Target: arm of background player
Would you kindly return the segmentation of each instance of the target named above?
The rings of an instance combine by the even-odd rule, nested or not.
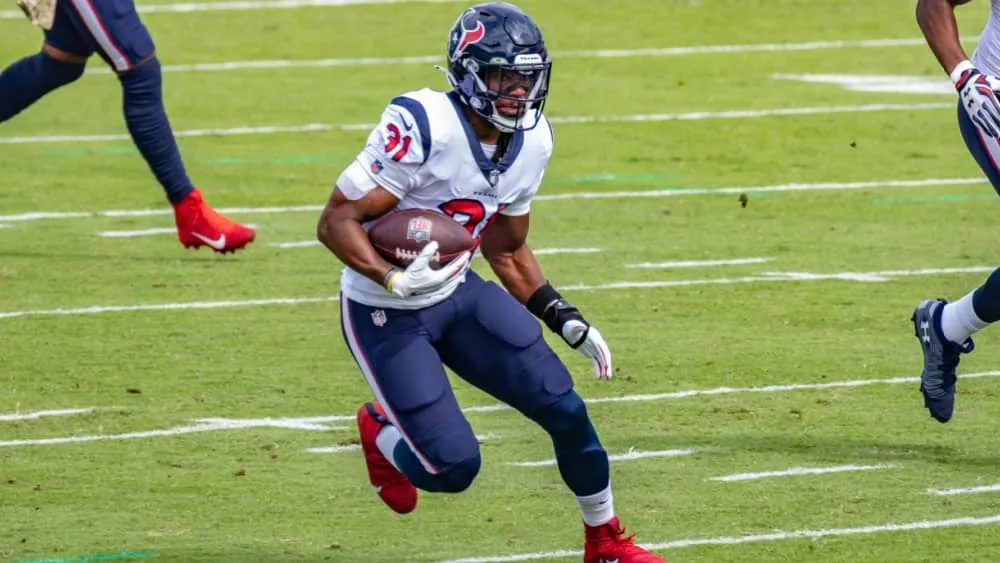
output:
[[[540,266],[526,242],[529,226],[529,214],[514,216],[499,214],[494,222],[481,233],[481,251],[491,267],[509,293],[525,305],[533,293],[546,283]]]
[[[377,186],[358,199],[350,200],[336,187],[332,193],[320,217],[317,228],[317,238],[346,265],[368,277],[381,285],[385,285],[385,277],[391,266],[372,247],[362,223],[379,217],[395,207],[400,200],[381,186]]]
[[[967,3],[970,0],[918,0],[916,8],[916,18],[920,28],[929,46],[945,72],[950,75],[959,63],[968,59],[960,42],[957,23],[954,12],[955,6]]]

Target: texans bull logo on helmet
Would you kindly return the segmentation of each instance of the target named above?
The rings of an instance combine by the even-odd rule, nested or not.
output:
[[[475,20],[474,26],[470,29],[466,24],[468,19],[474,19],[475,15],[474,11],[470,10],[461,19],[461,35],[454,38],[457,42],[454,52],[452,56],[452,60],[458,60],[466,48],[470,45],[479,42],[485,35],[485,26],[481,21]],[[466,18],[471,13],[474,18]]]

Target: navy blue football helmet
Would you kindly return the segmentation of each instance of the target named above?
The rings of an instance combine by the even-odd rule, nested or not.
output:
[[[446,71],[449,82],[462,101],[499,130],[506,133],[531,129],[538,124],[548,93],[551,70],[551,61],[539,28],[531,18],[515,5],[502,2],[490,2],[471,7],[460,15],[450,31],[447,50],[448,64]]]

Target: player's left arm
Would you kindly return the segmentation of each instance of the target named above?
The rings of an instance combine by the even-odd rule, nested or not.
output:
[[[529,225],[529,215],[511,216],[499,214],[492,224],[482,232],[480,239],[482,253],[506,289],[522,304],[527,304],[532,294],[546,283],[540,266],[526,242]]]
[[[538,263],[526,241],[530,222],[529,213],[518,215],[499,214],[494,222],[482,232],[480,240],[483,255],[507,291],[574,349],[578,350],[593,363],[595,376],[600,379],[610,379],[612,375],[612,363],[610,350],[599,331],[588,323],[578,309],[565,300],[546,280]]]

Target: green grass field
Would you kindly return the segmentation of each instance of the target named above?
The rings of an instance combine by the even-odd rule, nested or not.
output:
[[[1000,492],[929,493],[999,484],[996,438],[1000,402],[998,333],[986,330],[962,365],[956,418],[940,426],[923,409],[917,382],[921,359],[908,317],[925,297],[957,298],[979,284],[997,262],[996,196],[968,155],[955,124],[955,96],[919,34],[911,0],[524,0],[556,56],[548,114],[555,124],[556,149],[534,213],[531,241],[549,278],[600,328],[614,352],[616,377],[595,382],[589,362],[554,338],[549,340],[570,367],[610,454],[617,509],[627,527],[672,562],[871,561],[995,561],[1000,559]],[[482,437],[484,468],[472,488],[460,496],[423,496],[418,511],[404,518],[391,513],[371,494],[351,416],[371,396],[340,335],[337,304],[339,261],[314,242],[317,215],[342,167],[356,154],[385,104],[399,92],[446,83],[425,57],[443,54],[446,32],[465,3],[404,1],[400,3],[145,13],[165,68],[165,100],[190,173],[210,203],[259,228],[257,243],[235,257],[183,250],[176,241],[169,206],[125,134],[118,82],[95,60],[93,72],[0,127],[0,559],[5,561],[302,562],[491,562],[580,559],[582,532],[577,509],[553,465],[519,466],[552,458],[548,437],[510,410],[473,409],[467,414]],[[776,74],[924,77],[925,94],[849,89],[836,84],[774,78]],[[38,31],[6,10],[0,13],[0,62],[12,61],[38,48]],[[986,1],[959,10],[963,35],[976,37],[988,15]],[[457,394],[465,407],[492,406],[495,401],[456,379]],[[191,66],[278,60],[268,65]]]

